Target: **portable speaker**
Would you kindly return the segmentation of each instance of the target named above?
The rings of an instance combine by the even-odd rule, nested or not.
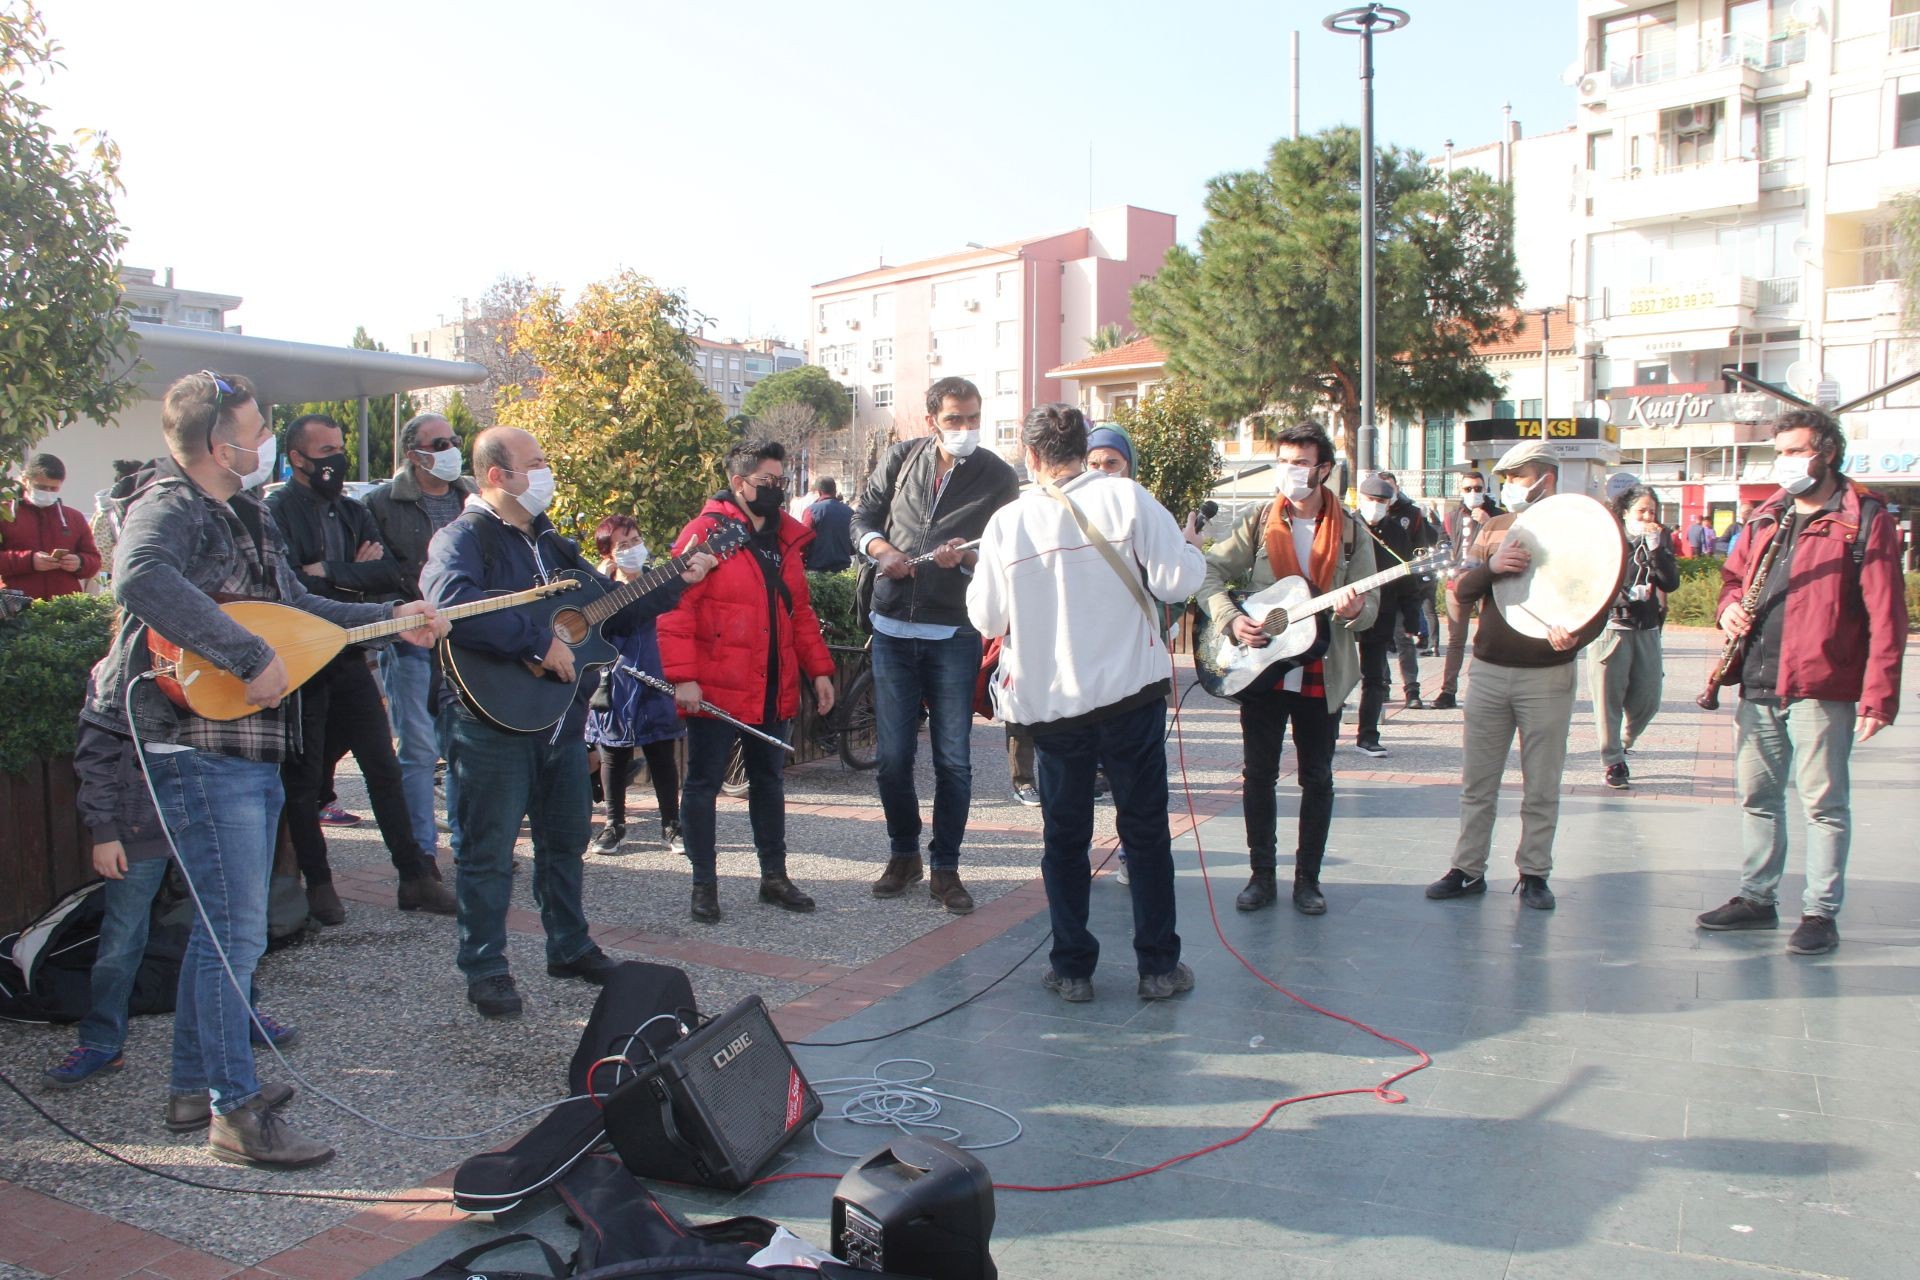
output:
[[[995,1216],[993,1188],[987,1170],[977,1158],[945,1141],[929,1137],[903,1136],[869,1154],[839,1181],[832,1206],[831,1247],[835,1256],[858,1270],[925,1277],[929,1280],[997,1280],[997,1270],[988,1249]]]
[[[750,996],[650,1060],[635,1062],[635,1074],[610,1093],[605,1104],[606,1131],[625,1166],[639,1176],[734,1190],[745,1187],[792,1136],[821,1113],[821,1102],[801,1073],[758,996]]]

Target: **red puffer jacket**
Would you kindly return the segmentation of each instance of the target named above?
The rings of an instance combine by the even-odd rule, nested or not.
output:
[[[748,724],[760,724],[764,716],[769,642],[767,588],[757,553],[750,547],[726,559],[703,580],[686,591],[676,609],[659,617],[658,633],[665,678],[671,682],[698,681],[707,701]],[[778,719],[792,719],[799,711],[799,676],[831,676],[835,669],[810,600],[803,556],[814,532],[783,512],[777,532],[781,551],[781,577],[793,602],[791,610],[776,596],[777,639],[781,685],[776,702]],[[703,539],[722,521],[744,519],[744,513],[728,497],[715,497],[674,541],[674,554]]]
[[[1891,723],[1897,711],[1903,654],[1908,631],[1898,532],[1881,496],[1849,481],[1838,510],[1817,515],[1799,531],[1791,558],[1777,690],[1778,697],[1859,703],[1858,712]],[[1749,578],[1777,533],[1788,496],[1778,491],[1751,519],[1744,534],[1722,567],[1723,581],[1716,616],[1744,595]],[[1873,496],[1880,504],[1868,529],[1860,530],[1861,497]],[[1868,539],[1857,575],[1853,562],[1853,542],[1858,536]]]

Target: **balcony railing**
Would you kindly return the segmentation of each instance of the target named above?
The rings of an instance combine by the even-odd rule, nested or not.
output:
[[[1900,300],[1897,282],[1884,280],[1870,285],[1827,289],[1825,299],[1826,321],[1833,322],[1856,320],[1868,320],[1899,314]]]
[[[1760,164],[1759,181],[1761,190],[1778,190],[1804,186],[1804,163],[1799,157],[1761,160]]]
[[[1804,61],[1807,43],[1803,33],[1783,34],[1764,39],[1744,34],[1729,33],[1700,40],[1683,54],[1681,46],[1641,53],[1607,68],[1611,86],[1617,89],[1653,84],[1732,66],[1745,66],[1761,70],[1774,70]]]
[[[1796,306],[1800,299],[1800,278],[1795,276],[1760,279],[1757,283],[1757,308],[1763,310],[1782,310]]]
[[[1889,51],[1895,53],[1907,53],[1920,50],[1920,12],[1893,16],[1889,23]]]

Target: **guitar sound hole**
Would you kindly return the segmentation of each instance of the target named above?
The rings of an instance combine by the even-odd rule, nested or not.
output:
[[[570,646],[580,643],[587,635],[588,625],[580,613],[573,610],[560,610],[554,615],[552,621],[552,630],[554,635]]]
[[[1276,635],[1286,630],[1290,624],[1289,616],[1284,609],[1276,609],[1269,614],[1265,629],[1269,632]]]

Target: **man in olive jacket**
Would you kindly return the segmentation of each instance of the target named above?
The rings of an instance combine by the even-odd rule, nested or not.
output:
[[[1292,902],[1302,914],[1320,915],[1327,911],[1319,880],[1331,819],[1334,793],[1332,762],[1342,704],[1360,678],[1357,634],[1367,630],[1377,617],[1377,595],[1355,595],[1349,585],[1376,572],[1373,545],[1327,484],[1334,463],[1334,444],[1317,425],[1299,424],[1280,431],[1275,444],[1280,482],[1274,502],[1256,507],[1239,520],[1230,537],[1207,553],[1208,570],[1200,592],[1212,619],[1239,644],[1271,644],[1229,594],[1230,586],[1256,593],[1291,575],[1306,577],[1314,594],[1340,590],[1331,618],[1322,619],[1330,637],[1323,656],[1287,672],[1281,680],[1263,691],[1259,683],[1238,695],[1245,762],[1243,803],[1252,874],[1235,907],[1250,912],[1269,906],[1276,898],[1278,761],[1287,727],[1293,730],[1301,795]]]

